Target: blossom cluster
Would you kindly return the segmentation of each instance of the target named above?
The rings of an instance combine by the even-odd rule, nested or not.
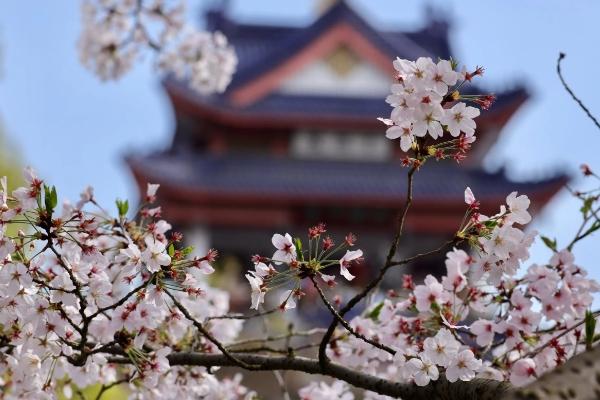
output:
[[[436,63],[427,57],[422,57],[414,61],[397,58],[393,63],[397,76],[397,82],[391,86],[391,93],[386,100],[393,108],[390,118],[380,118],[388,127],[385,135],[390,139],[400,139],[400,146],[403,151],[415,150],[415,157],[410,161],[418,163],[427,157],[444,158],[451,156],[459,162],[463,159],[472,142],[474,142],[476,125],[474,119],[480,115],[479,108],[469,106],[461,100],[469,101],[483,108],[488,108],[493,100],[493,96],[473,96],[461,94],[459,90],[466,83],[484,72],[479,66],[474,72],[463,71],[457,72],[454,60],[441,60]],[[448,140],[443,140],[445,131],[452,137]]]
[[[85,190],[76,204],[65,202],[59,211],[56,190],[46,185],[30,168],[25,174],[27,185],[8,193],[6,177],[0,180],[0,345],[3,355],[0,364],[0,373],[3,398],[51,399],[62,388],[65,393],[72,393],[72,385],[81,388],[94,384],[130,383],[135,398],[212,398],[223,395],[229,398],[242,398],[253,395],[240,384],[240,377],[219,382],[202,367],[171,367],[168,358],[172,350],[183,347],[204,353],[219,352],[212,341],[197,334],[195,324],[202,324],[207,333],[222,343],[231,343],[241,330],[242,320],[210,318],[225,315],[229,310],[229,294],[207,285],[205,275],[213,273],[214,249],[203,256],[191,256],[192,249],[179,246],[183,235],[170,231],[171,226],[160,218],[161,208],[149,206],[156,196],[157,185],[149,185],[145,202],[134,219],[127,219],[128,203],[118,200],[119,218],[110,217],[96,202],[91,187]],[[125,365],[111,362],[114,357],[126,360]],[[8,227],[19,234],[10,236]]]
[[[522,276],[517,275],[518,266],[529,258],[529,249],[537,233],[524,233],[520,227],[532,220],[528,212],[529,198],[511,192],[498,214],[490,217],[479,214],[479,203],[468,187],[464,196],[468,207],[464,225],[457,234],[457,240],[468,241],[472,247],[472,254],[456,248],[446,254],[446,275],[439,279],[429,274],[422,284],[416,285],[410,275],[405,275],[401,291],[391,291],[382,302],[349,321],[352,328],[366,337],[392,348],[395,354],[376,348],[354,336],[347,335],[331,343],[328,352],[331,359],[341,364],[389,379],[424,386],[444,375],[448,381],[469,381],[477,377],[509,382],[519,387],[561,364],[584,348],[583,330],[593,298],[592,293],[600,291],[600,285],[588,277],[585,269],[575,264],[573,254],[567,249],[555,252],[547,264],[532,264]]]
[[[333,239],[326,234],[326,228],[324,224],[319,224],[308,229],[308,246],[305,250],[300,239],[293,239],[290,234],[273,234],[272,243],[276,250],[271,258],[258,255],[253,257],[254,268],[245,275],[251,286],[251,308],[257,309],[264,301],[265,294],[273,288],[291,287],[285,290],[280,300],[280,307],[283,311],[296,307],[295,299],[301,298],[304,294],[301,288],[303,279],[309,277],[318,277],[329,287],[336,286],[335,275],[326,274],[322,271],[339,265],[340,274],[350,282],[356,277],[348,269],[362,260],[363,253],[360,249],[352,250],[347,249],[355,245],[356,238],[352,233],[348,234],[340,244],[336,246]],[[344,254],[339,259],[333,257],[342,250],[346,250]]]
[[[596,341],[592,296],[600,287],[573,258],[572,244],[600,229],[596,208],[597,192],[582,193],[584,222],[575,240],[560,251],[555,242],[542,238],[554,252],[548,263],[524,266],[537,233],[522,230],[531,220],[528,197],[512,192],[495,216],[482,215],[478,199],[468,187],[465,191],[466,212],[446,255],[444,277],[427,276],[421,284],[406,274],[396,289],[352,319],[344,320],[353,308],[336,310],[342,300],[330,304],[324,291],[336,287],[337,274],[352,282],[364,257],[351,232],[336,243],[322,223],[309,228],[307,240],[277,233],[272,236],[273,256],[254,255],[252,269],[245,275],[251,289],[250,308],[258,310],[270,291],[280,291],[277,309],[242,316],[229,313],[229,294],[208,285],[206,277],[214,272],[215,249],[199,256],[183,244],[183,235],[174,231],[155,205],[159,185],[149,184],[141,205],[130,219],[128,201],[116,200],[118,216],[112,216],[96,202],[92,187],[83,191],[79,202],[58,204],[57,191],[26,168],[24,186],[9,192],[6,178],[0,178],[0,350],[0,386],[3,398],[54,399],[60,391],[70,398],[74,389],[99,384],[105,389],[114,385],[129,385],[132,399],[228,398],[252,400],[256,394],[241,384],[241,375],[217,378],[207,364],[183,365],[182,356],[223,356],[227,364],[249,369],[267,369],[270,354],[285,354],[286,362],[298,361],[294,352],[315,349],[314,344],[293,348],[291,339],[313,333],[295,333],[290,323],[284,350],[269,345],[273,338],[238,340],[244,321],[280,310],[284,318],[302,296],[305,282],[316,289],[334,321],[319,345],[319,359],[303,359],[302,364],[318,365],[322,373],[330,360],[354,372],[421,387],[443,378],[450,382],[487,378],[522,386],[565,361]],[[169,39],[184,33],[180,6],[166,7],[166,1],[100,0],[86,4],[86,27],[81,42],[84,62],[104,79],[116,79],[129,69],[144,45],[161,51],[159,66],[189,80],[197,90],[205,92],[223,91],[235,67],[235,55],[221,34],[189,33],[177,44]],[[462,95],[459,90],[484,70],[457,72],[454,61],[422,58],[415,61],[395,60],[398,81],[387,100],[394,108],[390,119],[382,119],[388,126],[388,138],[400,138],[401,150],[413,153],[406,163],[415,169],[430,157],[462,160],[474,139],[478,109],[459,100],[469,101],[485,110],[494,98]],[[335,381],[330,384],[313,381],[298,392],[302,400],[354,399],[347,382]],[[378,277],[347,305],[378,299],[376,289],[388,268],[414,260],[416,256],[394,264],[393,258],[400,232]],[[246,363],[235,354],[256,353],[245,359],[260,360],[258,365]],[[379,394],[366,391],[365,400],[389,399]],[[159,28],[150,29],[145,20],[157,21]],[[586,166],[584,175],[597,176]],[[254,342],[261,347],[239,347]]]
[[[220,32],[210,33],[197,31],[185,24],[185,2],[181,0],[174,1],[164,0],[85,0],[82,9],[82,22],[83,28],[78,45],[82,64],[103,80],[116,80],[128,72],[137,60],[142,58],[145,50],[150,49],[158,53],[157,67],[162,71],[175,74],[180,78],[188,79],[192,88],[204,94],[224,91],[231,80],[237,64],[237,58],[234,50]]]

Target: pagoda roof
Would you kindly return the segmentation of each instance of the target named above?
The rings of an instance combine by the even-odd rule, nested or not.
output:
[[[165,87],[177,111],[210,119],[225,125],[248,127],[273,127],[324,126],[368,128],[382,128],[376,118],[388,116],[391,110],[384,100],[384,93],[380,97],[294,94],[278,91],[278,86],[295,71],[339,45],[353,46],[363,59],[373,63],[391,82],[394,72],[391,61],[397,56],[414,60],[420,56],[448,58],[452,54],[448,36],[449,23],[437,17],[430,16],[422,29],[410,32],[377,30],[344,1],[339,1],[308,26],[282,26],[241,23],[229,18],[223,10],[212,10],[207,13],[207,24],[209,29],[220,30],[229,38],[238,55],[239,63],[232,82],[225,93],[207,96],[197,93],[184,81],[180,81],[170,76],[164,80]],[[480,118],[479,124],[485,125],[485,119],[492,119],[495,126],[502,126],[529,96],[525,87],[519,86],[496,94],[497,100],[493,107]],[[485,93],[490,92],[470,85],[464,92]]]
[[[373,162],[302,160],[270,156],[191,154],[158,153],[147,156],[130,156],[127,160],[142,191],[147,183],[161,183],[161,201],[166,200],[172,204],[192,204],[196,207],[205,204],[256,206],[286,206],[311,205],[334,207],[397,208],[405,201],[407,179],[405,170],[399,162]],[[463,194],[466,187],[470,187],[482,204],[482,210],[486,212],[496,212],[500,204],[504,204],[505,198],[512,190],[527,194],[532,200],[534,212],[542,208],[547,201],[562,188],[567,181],[567,175],[558,175],[539,180],[516,182],[509,180],[503,172],[491,173],[476,169],[460,167],[451,162],[430,162],[417,173],[414,183],[414,208],[425,213],[452,213],[454,218],[461,215],[459,210],[464,209]]]
[[[392,109],[382,98],[367,98],[309,95],[294,95],[279,93],[273,93],[245,107],[237,107],[224,96],[204,96],[191,90],[186,83],[168,77],[163,83],[173,103],[180,112],[210,119],[228,126],[253,127],[328,126],[382,129],[382,124],[376,117],[388,117]],[[484,126],[488,122],[499,127],[503,126],[529,97],[527,90],[522,85],[496,94],[496,100],[490,109],[484,112],[478,120],[478,126]],[[485,93],[485,91],[474,86],[469,86],[464,93]]]
[[[338,1],[310,25],[299,27],[239,23],[229,18],[220,10],[209,12],[207,16],[208,29],[221,30],[235,47],[239,60],[238,70],[232,82],[230,90],[249,82],[285,61],[324,34],[334,26],[342,24],[350,26],[391,60],[397,57],[413,59],[423,56],[449,58],[451,53],[448,37],[448,22],[432,18],[425,28],[413,32],[377,30],[345,1]]]

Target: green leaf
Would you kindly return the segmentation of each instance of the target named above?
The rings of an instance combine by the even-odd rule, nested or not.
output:
[[[173,256],[175,252],[175,249],[173,243],[171,243],[168,248],[168,254],[170,257],[174,257]]]
[[[300,239],[301,238],[296,238],[295,237],[294,242],[296,249],[296,253],[297,257],[295,257],[299,260],[304,261],[304,259],[302,249],[302,243]]]
[[[451,67],[454,71],[455,70],[458,68],[458,61],[451,57],[449,61],[450,61],[451,65]]]
[[[497,226],[498,224],[498,222],[494,220],[486,220],[485,222],[484,220],[484,225],[488,228],[493,228]]]
[[[129,209],[129,205],[128,200],[124,200],[118,199],[116,201],[117,210],[118,208],[119,217],[124,218],[126,215]]]
[[[189,246],[181,250],[182,253],[184,257],[186,257],[190,255],[194,250],[194,248],[193,246]]]
[[[44,201],[45,207],[48,213],[51,214],[55,208],[58,203],[57,194],[55,186],[50,187],[46,185],[44,185]]]
[[[41,202],[41,191],[38,191],[36,198],[37,204],[39,209],[41,210],[43,208]]]
[[[588,215],[592,208],[595,198],[593,197],[588,197],[583,201],[583,205],[580,210],[585,218],[587,218]]]
[[[585,333],[586,349],[591,349],[594,342],[594,336],[596,324],[596,320],[594,314],[590,310],[586,310],[585,319]]]
[[[557,251],[557,243],[556,239],[554,239],[552,240],[545,236],[541,236],[541,238],[545,245],[550,249],[554,251]]]
[[[368,317],[369,318],[374,320],[378,320],[380,314],[384,304],[385,303],[381,302],[369,312]]]

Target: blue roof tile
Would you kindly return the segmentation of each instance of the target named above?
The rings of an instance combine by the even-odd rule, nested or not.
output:
[[[194,155],[159,153],[143,157],[130,157],[128,160],[134,169],[141,170],[146,177],[156,183],[166,183],[198,190],[232,194],[258,194],[270,196],[289,196],[308,194],[333,196],[374,197],[391,200],[405,196],[406,184],[406,169],[397,162],[373,162],[304,160],[270,157],[233,155],[219,156],[206,154]],[[452,162],[431,162],[418,173],[414,188],[414,198],[454,199],[461,198],[466,187],[470,186],[479,199],[504,197],[512,191],[531,193],[559,187],[565,180],[565,175],[560,175],[538,181],[516,182],[508,180],[502,172],[492,173],[461,167]]]
[[[254,79],[287,59],[337,23],[343,22],[352,26],[392,59],[397,56],[414,59],[420,56],[448,57],[450,52],[447,36],[445,30],[438,28],[444,24],[438,23],[415,32],[386,32],[376,30],[344,1],[340,1],[307,27],[293,27],[243,24],[235,22],[216,10],[208,13],[208,25],[210,29],[219,29],[225,33],[236,49],[239,60],[238,70],[230,87],[235,88]]]

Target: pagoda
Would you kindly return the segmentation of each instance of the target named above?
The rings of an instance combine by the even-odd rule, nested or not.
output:
[[[325,221],[330,233],[344,235],[349,229],[358,235],[360,247],[373,268],[382,260],[395,229],[395,217],[406,198],[406,170],[399,164],[402,157],[398,142],[384,138],[385,127],[376,118],[389,116],[391,109],[384,101],[394,76],[392,62],[396,57],[415,59],[421,56],[446,59],[454,55],[448,38],[449,22],[431,12],[422,28],[415,31],[390,31],[377,29],[344,1],[336,1],[306,27],[240,23],[232,19],[223,7],[212,8],[206,13],[207,29],[223,31],[235,48],[239,59],[238,69],[231,84],[224,94],[203,96],[191,89],[186,83],[167,76],[163,84],[175,111],[176,126],[171,145],[167,150],[144,155],[129,155],[127,161],[142,194],[148,182],[160,184],[159,199],[163,217],[185,234],[189,242],[203,248],[210,246],[237,256],[246,264],[255,252],[268,255],[273,252],[269,237],[276,231],[304,237],[307,227]],[[491,174],[482,168],[482,160],[499,137],[505,125],[530,96],[523,85],[496,93],[497,101],[477,119],[477,139],[467,159],[460,165],[452,161],[429,162],[415,176],[413,205],[406,224],[407,232],[399,250],[400,256],[430,249],[451,238],[460,225],[466,207],[463,201],[464,188],[470,186],[481,203],[482,213],[495,213],[510,192],[517,191],[530,196],[532,213],[539,212],[566,182],[566,175],[557,175],[534,181],[516,182],[509,180],[502,171]],[[441,261],[428,259],[422,271]]]

